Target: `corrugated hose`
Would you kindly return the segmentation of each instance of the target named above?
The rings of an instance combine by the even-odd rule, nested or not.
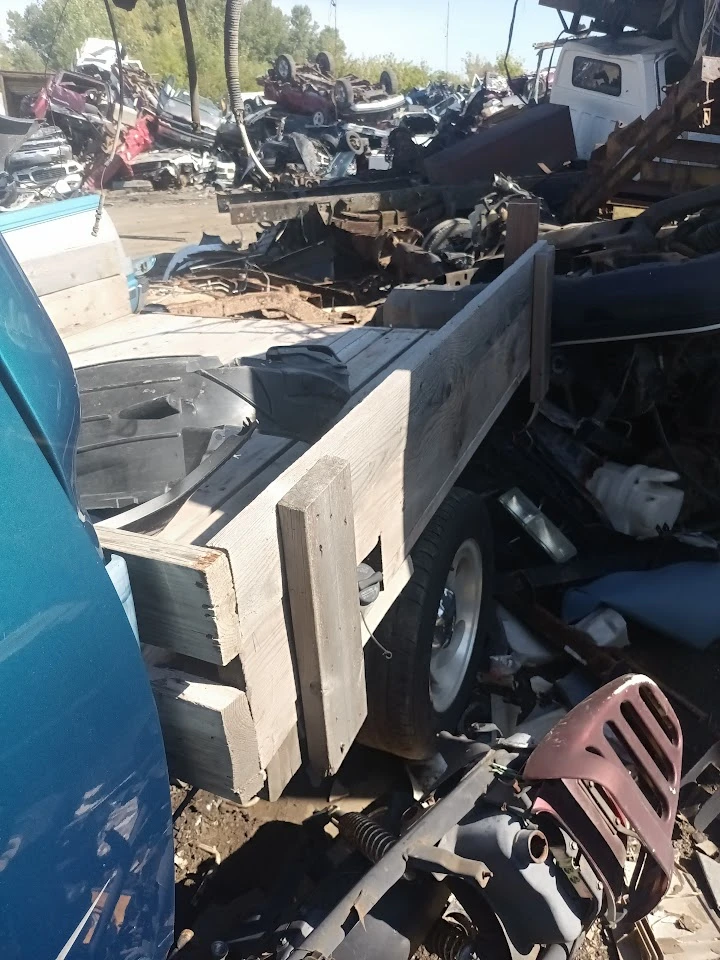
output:
[[[251,145],[244,122],[244,106],[239,77],[239,22],[244,0],[227,0],[225,18],[224,44],[225,69],[231,108],[235,117],[247,155],[252,160],[261,176],[268,182],[272,182],[272,177],[264,167]]]

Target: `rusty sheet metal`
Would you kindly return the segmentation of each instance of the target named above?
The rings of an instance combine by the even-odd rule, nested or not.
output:
[[[427,159],[424,166],[429,179],[436,184],[461,184],[492,179],[499,172],[512,177],[539,173],[540,163],[552,169],[576,158],[577,154],[569,107],[551,104],[545,104],[525,109],[501,123],[486,128]]]

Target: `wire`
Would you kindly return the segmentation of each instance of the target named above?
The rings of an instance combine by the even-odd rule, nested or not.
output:
[[[44,74],[47,78],[49,62],[54,53],[56,43],[62,27],[65,23],[65,13],[69,4],[70,0],[66,0],[59,15],[55,33],[43,59]]]
[[[370,628],[365,617],[364,612],[361,607],[360,611],[363,623],[370,638],[375,644],[381,652],[384,658],[389,661],[393,659],[393,653],[384,646],[377,638]]]
[[[105,192],[104,181],[106,172],[116,155],[120,140],[124,111],[125,89],[125,78],[122,60],[122,52],[115,19],[110,0],[104,0],[104,2],[110,25],[115,46],[119,84],[119,108],[113,145],[103,167],[100,179],[100,197],[92,233],[93,238],[98,236],[105,202]]]

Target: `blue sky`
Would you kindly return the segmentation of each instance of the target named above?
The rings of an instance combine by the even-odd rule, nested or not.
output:
[[[445,27],[447,11],[447,0],[337,0],[338,28],[351,53],[361,55],[392,53],[400,59],[426,60],[433,69],[445,69]],[[449,67],[459,73],[463,55],[468,51],[485,55],[493,59],[498,52],[505,49],[512,10],[512,0],[450,0]],[[516,25],[513,52],[530,65],[534,62],[533,43],[554,40],[560,31],[560,23],[556,11],[539,6],[537,0],[520,0]],[[317,21],[322,25],[332,23],[330,0],[300,0],[310,6]],[[274,0],[287,13],[299,0]]]
[[[446,0],[338,0],[338,26],[352,54],[361,55],[392,53],[400,59],[426,60],[433,69],[445,69],[445,27],[447,8]],[[512,9],[512,0],[450,0],[449,69],[460,72],[462,56],[468,51],[492,57],[505,48]],[[538,6],[537,0],[520,0],[513,48],[513,52],[532,66],[533,60],[533,42],[554,40],[560,29],[556,11]],[[306,2],[312,9],[315,18],[322,26],[332,22],[330,0],[273,0],[287,13],[296,2]],[[5,16],[9,10],[22,9],[28,4],[22,0],[0,0],[0,23],[5,34]]]

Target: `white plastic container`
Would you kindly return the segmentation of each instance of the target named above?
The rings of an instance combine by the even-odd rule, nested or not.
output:
[[[627,623],[621,614],[609,607],[600,607],[600,608],[573,626],[588,634],[598,647],[621,649],[629,646],[628,628]]]
[[[615,530],[621,533],[638,538],[649,538],[657,536],[657,527],[672,528],[677,521],[684,501],[684,490],[668,485],[681,479],[677,473],[641,465],[629,467],[609,461],[597,470],[586,486],[600,502]]]
[[[126,563],[124,559],[117,555],[111,555],[110,561],[106,565],[106,569],[121,602],[139,645],[139,637],[135,607]]]

